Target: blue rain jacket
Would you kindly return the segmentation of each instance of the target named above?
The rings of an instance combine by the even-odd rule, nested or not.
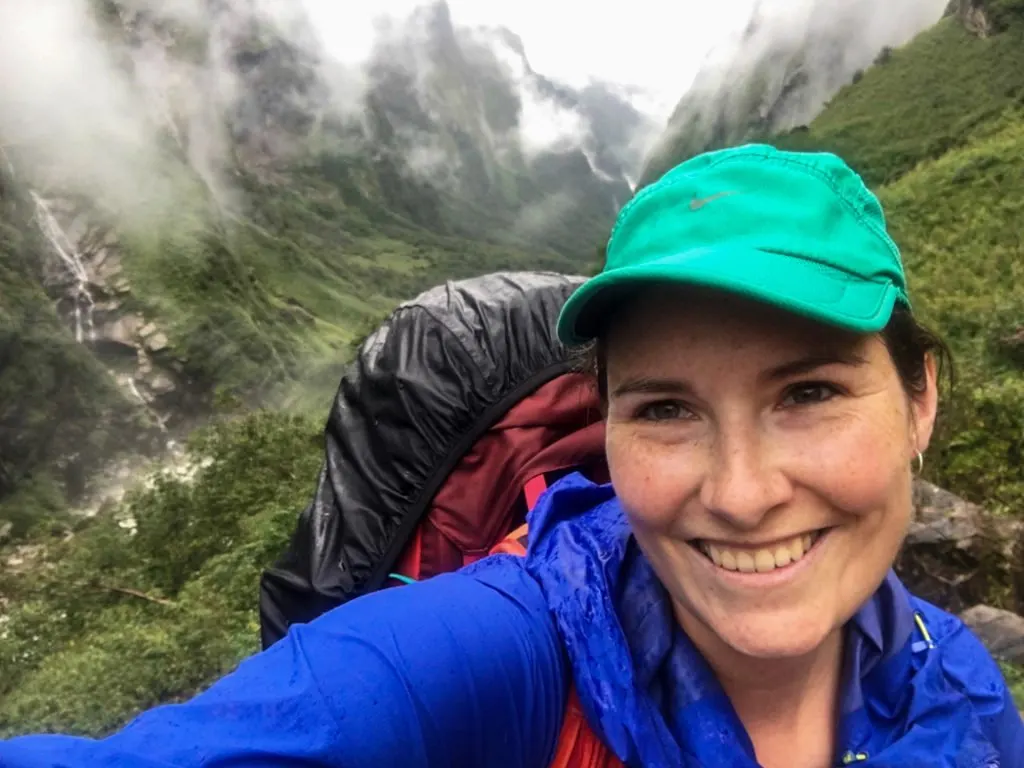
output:
[[[710,670],[674,621],[660,584],[635,544],[612,489],[572,475],[552,487],[532,514],[528,557],[493,556],[457,573],[360,598],[292,631],[274,647],[243,662],[238,669],[189,702],[146,711],[118,733],[101,740],[48,735],[20,737],[0,743],[0,767],[35,766],[153,768],[171,766],[317,766],[353,768],[455,766],[501,768],[544,768],[554,752],[571,678],[594,729],[621,759],[633,766],[756,768],[751,742]],[[837,765],[1024,768],[1024,726],[994,661],[959,620],[909,595],[893,573],[849,624]]]

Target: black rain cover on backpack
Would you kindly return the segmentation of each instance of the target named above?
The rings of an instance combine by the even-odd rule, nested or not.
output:
[[[556,321],[563,304],[584,279],[545,272],[507,272],[440,285],[399,306],[376,332],[368,337],[342,377],[325,430],[325,459],[312,503],[301,514],[288,551],[262,576],[260,602],[262,643],[265,649],[284,636],[292,623],[304,623],[353,598],[380,588],[442,483],[471,445],[520,398],[572,368],[566,350],[555,338]]]

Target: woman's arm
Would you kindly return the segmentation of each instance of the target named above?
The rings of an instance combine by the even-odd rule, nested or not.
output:
[[[142,714],[118,733],[99,741],[60,736],[27,736],[0,743],[0,764],[6,768],[77,767],[162,768],[169,766],[313,766],[355,768],[451,766],[542,768],[552,756],[565,705],[567,673],[558,637],[538,585],[524,572],[518,558],[498,555],[464,571],[362,597],[292,631],[275,646],[243,662],[238,669],[186,704],[162,706]]]

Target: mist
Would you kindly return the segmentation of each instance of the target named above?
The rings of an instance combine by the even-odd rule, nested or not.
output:
[[[121,18],[100,22],[95,15],[103,0],[36,0],[0,3],[0,146],[18,172],[35,184],[81,195],[101,206],[128,216],[156,211],[172,214],[182,194],[181,171],[187,168],[224,207],[234,205],[230,175],[240,136],[259,136],[264,154],[287,153],[287,132],[274,130],[251,104],[254,90],[270,93],[281,111],[301,108],[319,120],[327,116],[356,121],[364,114],[368,64],[395,33],[414,34],[416,0],[397,0],[365,7],[312,0],[119,0]],[[737,96],[730,84],[750,79],[767,57],[805,49],[810,80],[791,109],[790,123],[808,119],[849,73],[868,64],[883,45],[899,45],[939,17],[947,0],[729,0],[719,9],[704,6],[687,11],[691,21],[680,35],[682,53],[644,59],[638,52],[650,47],[644,40],[619,38],[613,20],[594,11],[595,24],[609,39],[589,43],[603,45],[609,61],[630,62],[632,82],[619,83],[617,92],[644,117],[634,133],[621,141],[627,176],[635,175],[667,118],[666,77],[679,82],[679,97],[692,81],[692,92],[711,95],[727,109]],[[460,22],[460,13],[471,19],[476,5],[452,3],[454,23],[461,40],[483,49],[511,85],[519,105],[515,133],[501,136],[486,125],[478,130],[499,151],[512,145],[530,157],[558,147],[592,148],[594,136],[579,109],[537,87],[543,76],[573,75],[580,88],[579,63],[572,64],[572,46],[566,46],[563,62],[547,57],[554,71],[538,71],[531,65],[529,36],[523,42],[496,26]],[[253,84],[238,55],[238,42],[269,30],[298,51],[294,81]],[[409,148],[405,159],[411,171],[435,176],[449,160],[440,148],[425,138]],[[422,103],[435,112],[444,105],[431,104],[429,63],[408,52]],[[532,19],[518,5],[509,18]],[[650,61],[646,70],[636,68],[637,61]],[[765,83],[769,93],[782,82]],[[493,7],[488,18],[502,15]]]
[[[884,47],[900,47],[942,17],[948,0],[758,0],[746,24],[716,45],[709,53],[690,88],[671,117],[664,147],[676,140],[685,141],[690,149],[701,145],[724,125],[736,131],[729,139],[736,140],[749,120],[760,120],[774,130],[785,130],[810,122],[839,88],[851,82],[854,75],[870,66]]]
[[[132,205],[133,195],[152,188],[152,183],[141,186],[144,179],[154,180],[160,176],[156,126],[149,118],[140,93],[118,67],[112,49],[101,44],[101,34],[84,0],[35,0],[30,3],[0,3],[0,142],[13,166],[42,184],[60,182],[91,198],[102,198],[114,206]]]

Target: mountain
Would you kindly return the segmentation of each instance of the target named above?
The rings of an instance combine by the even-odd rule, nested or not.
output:
[[[357,69],[330,58],[298,1],[269,4],[242,0],[180,0],[167,4],[127,0],[69,0],[61,14],[34,16],[25,6],[0,8],[0,26],[40,43],[0,55],[0,186],[5,194],[0,221],[12,244],[1,266],[23,289],[0,297],[12,350],[47,330],[46,355],[21,353],[0,379],[19,407],[0,433],[0,508],[19,485],[54,483],[77,498],[112,453],[147,452],[179,439],[212,414],[261,403],[323,409],[352,343],[396,302],[438,282],[506,267],[588,271],[618,207],[628,198],[654,123],[631,106],[628,89],[602,82],[574,89],[533,71],[521,41],[507,29],[459,27],[442,1],[430,4],[380,30],[369,60]],[[0,524],[25,506],[18,496]]]
[[[748,23],[736,39],[727,40],[713,51],[678,104],[659,143],[652,152],[641,178],[641,186],[659,176],[681,158],[695,155],[712,146],[727,145],[776,134],[809,123],[840,88],[861,77],[867,67],[939,20],[947,0],[861,0],[852,3],[847,0],[758,0]]]
[[[316,36],[300,23],[227,22],[250,6],[239,1],[210,4],[221,15],[180,11],[193,0],[175,0],[179,15],[158,25],[134,4],[104,3],[106,38],[119,63],[160,84],[193,73],[154,99],[153,133],[119,115],[119,143],[104,144],[104,164],[84,163],[75,151],[106,124],[51,82],[18,85],[0,47],[0,97],[16,91],[25,114],[35,93],[62,93],[77,117],[52,124],[72,135],[37,152],[0,112],[11,169],[0,161],[0,333],[4,334],[0,395],[25,407],[0,409],[0,448],[8,494],[0,515],[17,522],[19,541],[0,550],[0,735],[46,730],[99,735],[117,727],[142,708],[192,695],[258,648],[256,589],[260,569],[281,553],[320,470],[324,397],[337,382],[336,365],[378,314],[426,283],[509,265],[581,270],[593,267],[591,230],[641,164],[628,125],[648,131],[621,85],[574,90],[533,73],[520,42],[507,30],[461,30],[436,6],[388,29],[364,73],[336,67],[314,45],[295,42]],[[785,147],[837,150],[865,175],[882,200],[906,261],[915,309],[948,339],[958,362],[956,387],[946,392],[938,439],[924,461],[926,477],[1012,521],[1024,508],[1024,256],[1019,224],[1024,214],[1024,0],[957,0],[937,22],[881,58],[801,117],[754,133]],[[27,529],[40,510],[60,509],[62,486],[92,476],[83,457],[140,441],[177,437],[213,409],[219,418],[188,437],[188,453],[115,504]],[[936,566],[968,568],[986,603],[1021,611],[1024,577],[957,551]],[[572,215],[553,225],[534,201],[572,172],[584,193],[565,202]],[[88,99],[106,104],[99,117],[116,112],[121,96],[94,69]],[[665,134],[658,163],[674,164],[697,149],[675,142],[674,128]],[[116,373],[131,380],[148,407],[132,410]],[[753,102],[775,104],[779,83],[767,77]],[[74,40],[46,48],[51,71]],[[1024,704],[1024,669],[1007,670]],[[0,5],[0,32],[13,26],[3,13],[18,4]],[[701,150],[744,139],[722,135]],[[46,477],[75,466],[59,484]],[[248,413],[236,404],[276,406]],[[948,528],[947,507],[936,516]]]

